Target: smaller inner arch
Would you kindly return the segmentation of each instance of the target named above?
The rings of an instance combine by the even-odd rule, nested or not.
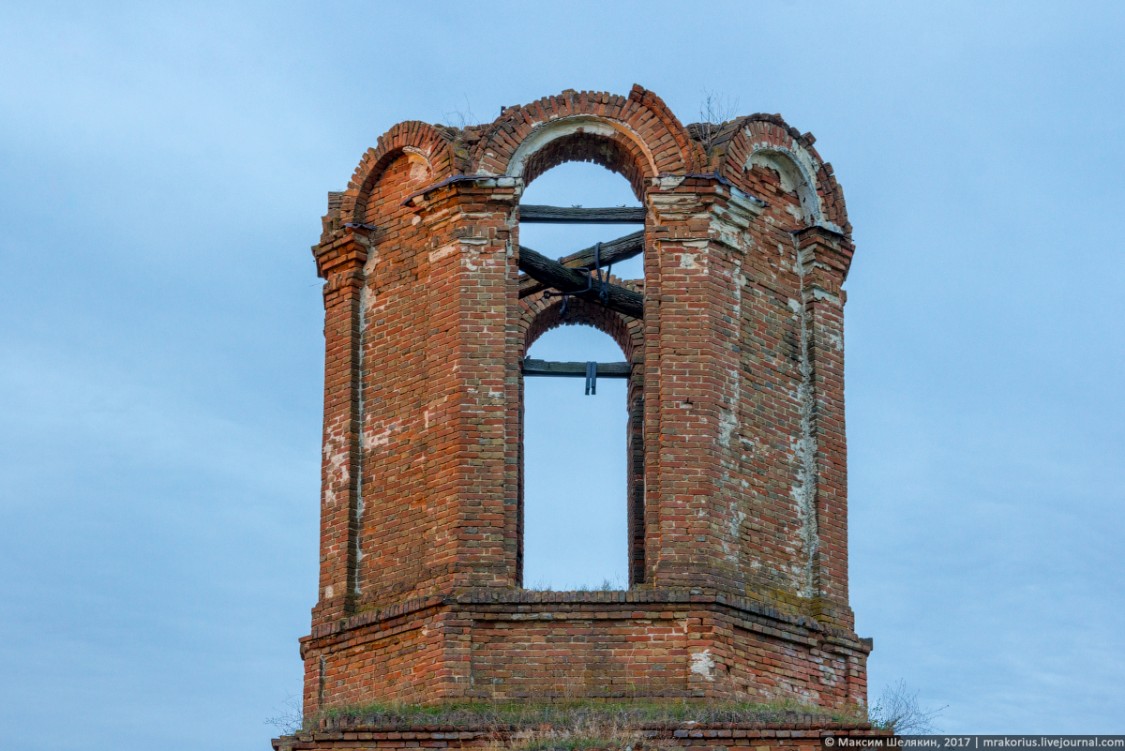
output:
[[[627,480],[627,380],[598,378],[595,397],[585,396],[582,378],[530,377],[524,379],[524,464],[523,585],[530,590],[589,590],[622,589],[629,587]],[[529,357],[558,362],[622,362],[623,353],[608,336],[586,325],[564,325],[547,332],[529,351]]]
[[[580,131],[552,140],[528,157],[524,170],[525,183],[529,185],[546,172],[564,163],[593,163],[625,177],[632,189],[634,199],[639,201],[644,194],[645,158],[638,147],[621,137],[610,137]]]

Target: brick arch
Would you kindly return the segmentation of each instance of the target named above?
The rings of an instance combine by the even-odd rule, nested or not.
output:
[[[505,108],[500,117],[484,129],[470,159],[478,174],[519,176],[529,182],[548,169],[566,161],[592,161],[621,174],[628,179],[639,197],[643,196],[645,180],[664,173],[681,174],[695,171],[701,161],[701,152],[684,127],[657,95],[635,85],[627,97],[601,92],[577,92],[572,90],[525,105]]]
[[[429,173],[428,181],[434,182],[451,177],[456,169],[454,150],[452,146],[457,132],[418,121],[406,121],[396,125],[379,138],[375,148],[368,149],[360,161],[340,200],[340,214],[344,222],[363,222],[367,201],[374,187],[390,163],[405,153],[425,160]]]
[[[628,423],[626,435],[627,523],[628,534],[627,561],[630,589],[647,581],[646,550],[648,534],[645,493],[644,353],[644,323],[611,310],[595,302],[574,298],[568,300],[566,317],[561,316],[563,301],[561,297],[546,297],[541,293],[521,300],[521,328],[524,344],[522,357],[540,336],[563,325],[582,324],[588,325],[608,335],[618,344],[633,367],[627,383],[626,405],[628,412]],[[525,466],[522,458],[524,434],[522,405],[520,415],[520,459],[519,503],[522,510]],[[518,565],[522,577],[523,531],[521,525],[517,534],[520,548]]]
[[[597,164],[623,176],[629,183],[638,201],[643,199],[646,178],[653,176],[650,169],[645,169],[648,157],[637,144],[627,137],[617,133],[610,135],[589,131],[587,127],[573,123],[565,124],[578,129],[555,138],[528,156],[522,166],[522,176],[517,170],[516,175],[524,177],[525,185],[530,185],[535,179],[555,166],[568,162],[588,162]]]
[[[568,298],[565,319],[562,314],[563,297],[539,294],[521,300],[521,329],[524,335],[523,356],[527,353],[538,338],[549,331],[564,325],[582,324],[590,326],[610,336],[619,345],[629,363],[640,363],[643,358],[643,322],[625,316],[597,303],[573,297]]]
[[[716,170],[723,176],[736,182],[743,171],[755,165],[767,166],[778,172],[784,185],[796,192],[805,211],[806,221],[811,225],[824,226],[848,235],[852,228],[848,220],[842,189],[835,178],[831,165],[823,161],[814,147],[815,138],[809,133],[801,134],[777,115],[756,114],[741,118],[723,127],[720,136],[721,140],[714,145],[717,155]]]

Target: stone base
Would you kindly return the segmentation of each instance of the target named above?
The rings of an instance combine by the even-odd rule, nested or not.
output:
[[[604,745],[592,746],[577,742],[578,737],[561,735],[552,743],[549,729],[520,730],[511,728],[474,729],[431,727],[345,727],[305,732],[272,740],[274,751],[416,751],[420,749],[495,749],[499,751],[517,751],[528,748],[569,748],[577,746],[590,751],[594,749],[689,749],[693,751],[759,751],[764,748],[794,751],[820,751],[825,748],[824,738],[843,736],[873,738],[889,738],[893,733],[861,723],[836,723],[816,721],[764,725],[748,724],[688,724],[644,726],[633,730],[617,730],[621,736]]]
[[[746,598],[698,588],[589,592],[543,592],[479,589],[419,598],[318,626],[301,642],[305,667],[304,708],[311,717],[327,710],[382,702],[420,704],[473,701],[532,701],[576,699],[667,699],[769,702],[790,700],[835,709],[864,705],[866,698],[866,657],[872,646],[848,628]]]

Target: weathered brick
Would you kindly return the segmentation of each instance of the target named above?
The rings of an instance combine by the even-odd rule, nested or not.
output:
[[[506,109],[494,123],[461,130],[409,121],[394,127],[361,160],[345,191],[331,195],[315,257],[325,284],[325,396],[320,589],[310,635],[303,639],[305,712],[374,701],[437,702],[471,699],[604,698],[797,699],[833,708],[865,702],[868,642],[855,636],[847,589],[847,490],[843,387],[843,285],[853,250],[842,192],[811,142],[774,115],[751,115],[717,127],[683,126],[657,96],[636,86],[627,97],[577,91]],[[572,297],[565,320],[595,326],[619,343],[633,369],[628,383],[629,592],[550,593],[522,590],[522,358],[536,338],[563,322],[562,299],[538,293],[519,298],[518,203],[523,186],[559,163],[578,160],[595,162],[626,177],[646,209],[644,280],[613,280],[644,294],[643,320]],[[442,746],[447,736],[423,733],[409,743]],[[816,734],[801,730],[783,744],[796,749]],[[383,734],[375,746],[404,748],[404,738]],[[729,747],[751,747],[764,737],[751,734]],[[691,737],[730,737],[703,729]],[[338,737],[332,747],[359,748]]]

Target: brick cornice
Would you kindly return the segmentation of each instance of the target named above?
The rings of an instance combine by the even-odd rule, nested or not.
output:
[[[367,259],[370,246],[369,229],[359,226],[345,228],[335,236],[313,247],[312,252],[317,265],[318,275],[327,280],[331,274],[362,269]]]
[[[452,198],[470,195],[478,196],[490,201],[514,205],[522,194],[524,182],[521,178],[506,176],[482,175],[459,175],[425,187],[409,195],[403,200],[403,204],[419,210],[439,205]]]
[[[683,612],[721,610],[735,617],[740,627],[776,638],[810,646],[829,645],[864,654],[871,651],[871,641],[859,637],[851,630],[804,615],[785,612],[770,604],[743,597],[729,595],[706,588],[665,588],[583,592],[541,591],[516,589],[471,588],[410,599],[315,627],[310,634],[301,639],[302,653],[311,648],[319,649],[343,639],[360,642],[382,637],[393,624],[407,623],[406,617],[438,609],[485,619],[507,613],[519,621],[537,620],[562,621],[572,618],[581,619],[615,617],[619,619],[681,617]]]
[[[840,273],[840,282],[846,278],[854,252],[854,245],[847,236],[831,229],[817,225],[799,230],[793,233],[798,247],[802,252],[811,252],[814,265]]]

